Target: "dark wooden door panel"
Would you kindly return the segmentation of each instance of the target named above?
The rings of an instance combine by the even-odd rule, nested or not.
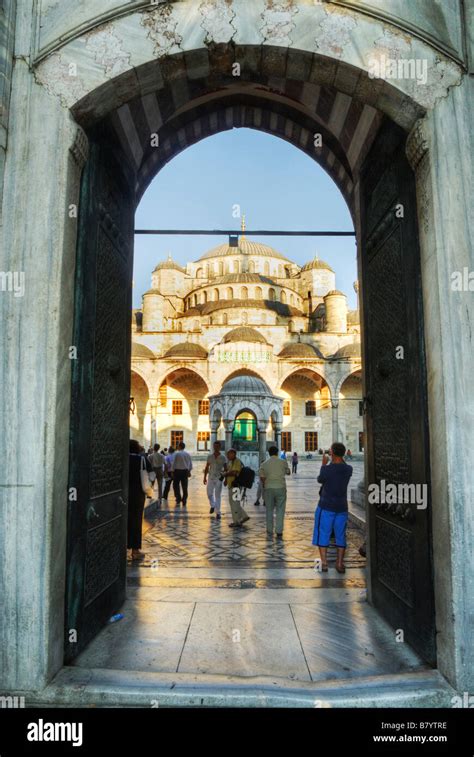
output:
[[[92,136],[90,154],[82,178],[76,270],[74,342],[79,351],[73,369],[69,486],[77,490],[77,500],[68,504],[68,539],[66,617],[66,661],[70,660],[79,653],[123,602],[125,595],[127,501],[128,495],[128,408],[130,373],[130,328],[134,204],[130,182],[124,173],[120,157],[106,141]]]
[[[367,157],[361,177],[362,280],[364,301],[365,361],[367,403],[368,457],[368,484],[426,484],[428,497],[426,510],[409,503],[368,503],[368,518],[373,602],[395,628],[403,630],[405,638],[428,662],[435,664],[435,631],[431,547],[431,510],[426,381],[423,334],[423,314],[414,176],[405,156],[405,134],[392,124],[386,124]],[[405,353],[401,359],[400,346]]]

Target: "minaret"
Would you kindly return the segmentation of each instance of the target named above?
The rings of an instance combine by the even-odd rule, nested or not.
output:
[[[245,219],[245,214],[242,215],[241,226],[241,234],[240,239],[243,240],[245,239],[245,232],[246,228]]]

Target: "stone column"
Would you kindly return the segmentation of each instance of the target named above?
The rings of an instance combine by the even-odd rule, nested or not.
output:
[[[232,447],[232,434],[234,427],[234,420],[224,420],[225,434],[225,445],[226,451]]]
[[[332,442],[335,442],[339,440],[339,430],[338,415],[338,411],[339,399],[331,399],[332,415]]]
[[[211,421],[210,423],[211,435],[210,440],[211,446],[211,450],[213,449],[213,445],[217,440],[218,429],[220,424],[220,421]]]
[[[259,426],[258,429],[259,454],[259,465],[265,460],[267,455],[266,452],[266,426]]]
[[[158,402],[156,398],[150,398],[149,402],[150,404],[150,445],[153,446],[157,441],[157,406]]]
[[[282,424],[278,422],[275,422],[273,426],[275,435],[275,443],[279,451],[281,451],[281,436]]]

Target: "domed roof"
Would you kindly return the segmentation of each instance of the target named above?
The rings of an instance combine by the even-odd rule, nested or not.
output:
[[[302,272],[315,269],[329,270],[330,272],[334,273],[334,271],[329,264],[315,256],[314,260],[307,262],[309,263],[304,264],[301,270]]]
[[[168,358],[172,357],[199,358],[197,359],[207,358],[208,353],[201,345],[191,342],[183,342],[173,346],[165,353],[163,357]]]
[[[132,357],[137,358],[156,358],[156,356],[152,350],[145,345],[134,341],[132,341]]]
[[[211,286],[217,284],[246,283],[262,283],[276,285],[275,281],[267,276],[256,273],[250,273],[247,272],[243,273],[236,273],[226,274],[223,276],[209,281],[202,286]]]
[[[345,345],[338,350],[332,357],[334,359],[360,358],[361,354],[361,347],[359,342],[356,342]]]
[[[285,345],[277,357],[284,358],[322,358],[323,356],[316,347],[307,343],[290,343]]]
[[[185,269],[178,264],[172,259],[169,253],[167,260],[159,262],[156,266],[154,271],[162,270],[166,269],[177,270],[185,274]]]
[[[243,342],[251,342],[268,344],[263,335],[254,329],[249,327],[241,326],[243,327],[238,327],[232,330],[225,335],[222,340],[223,343],[236,342],[242,341]]]
[[[267,245],[247,240],[247,239],[240,236],[237,247],[231,247],[228,242],[211,249],[199,258],[200,261],[216,257],[221,257],[229,255],[240,255],[272,257],[292,262],[287,257],[273,248]]]
[[[330,296],[342,296],[346,297],[346,295],[342,292],[339,290],[329,290],[324,297],[324,298]]]
[[[227,380],[223,385],[220,394],[234,394],[254,396],[264,394],[271,394],[270,390],[263,380],[254,376],[246,375],[240,375]]]

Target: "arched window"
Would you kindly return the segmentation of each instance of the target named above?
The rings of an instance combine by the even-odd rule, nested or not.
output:
[[[177,327],[179,332],[182,332],[183,328],[182,322],[180,320]]]
[[[270,265],[268,261],[265,261],[264,264],[263,271],[264,275],[267,275],[267,277],[270,273]]]
[[[291,319],[288,324],[289,333],[294,331],[294,323]]]
[[[202,278],[203,276],[203,270],[202,268],[198,268],[196,272],[196,277],[198,278]]]
[[[203,302],[205,303],[207,302],[208,294],[207,296],[207,291],[204,291],[203,294]]]
[[[243,300],[247,300],[248,298],[248,289],[245,285],[241,290],[241,299]]]
[[[233,289],[232,287],[228,287],[226,291],[226,297],[227,299],[232,300],[234,296]]]
[[[220,276],[224,275],[224,263],[223,261],[219,261],[218,266],[218,272]]]
[[[222,323],[223,325],[227,325],[227,321],[228,321],[226,312],[225,314],[224,312],[222,315]]]
[[[251,259],[248,263],[248,270],[250,273],[254,273],[255,271],[255,262],[252,260]]]
[[[275,301],[275,291],[273,288],[269,288],[268,293],[268,299],[271,301]]]
[[[290,303],[293,307],[295,304],[295,298],[293,294],[291,294],[290,297]]]
[[[196,306],[198,303],[198,299],[197,294],[194,294],[194,305]]]
[[[281,292],[280,298],[281,302],[286,304],[287,302],[287,298],[286,293],[283,289]]]
[[[239,273],[240,266],[238,260],[234,260],[233,263],[233,272],[235,273]]]
[[[214,300],[217,301],[219,300],[219,291],[216,287],[216,289],[214,289]]]
[[[193,323],[193,329],[194,331],[198,331],[200,328],[200,324],[199,320],[194,320]]]
[[[259,286],[258,285],[255,289],[255,295],[256,299],[260,299],[259,300],[263,298],[263,292],[261,287]]]

